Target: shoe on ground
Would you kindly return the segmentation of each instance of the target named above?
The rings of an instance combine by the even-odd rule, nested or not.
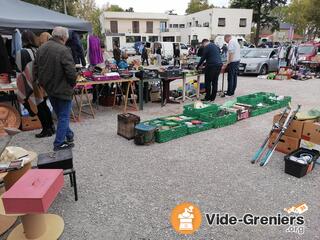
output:
[[[73,148],[74,147],[74,143],[68,143],[66,142],[62,144],[60,146],[54,147],[54,149],[52,150],[57,151]]]
[[[40,138],[51,137],[53,134],[51,130],[42,130],[41,133],[35,135],[36,138]]]
[[[69,144],[74,142],[74,138],[70,138],[68,139],[67,137],[66,143],[70,143]]]

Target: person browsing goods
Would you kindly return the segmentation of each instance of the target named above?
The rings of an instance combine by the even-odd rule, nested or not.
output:
[[[233,96],[237,87],[237,78],[239,65],[240,59],[240,46],[237,40],[233,39],[231,35],[227,34],[224,38],[225,42],[229,43],[228,44],[228,54],[227,58],[228,74],[228,83],[227,96]]]
[[[205,72],[205,88],[206,90],[205,101],[214,101],[216,97],[218,85],[218,81],[221,69],[223,64],[221,59],[220,52],[219,48],[213,43],[210,43],[208,39],[204,39],[202,42],[203,49],[203,53],[201,58],[200,61],[197,66],[197,71],[201,65],[206,61]]]
[[[69,126],[72,103],[73,89],[76,84],[77,73],[72,55],[71,50],[64,45],[68,39],[68,29],[61,27],[55,27],[53,30],[51,39],[40,47],[35,58],[34,67],[35,77],[39,83],[45,90],[49,97],[53,109],[57,116],[58,120],[55,140],[54,141],[54,151],[56,151],[73,147],[74,134]]]

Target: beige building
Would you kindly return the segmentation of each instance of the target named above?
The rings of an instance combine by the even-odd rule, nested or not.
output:
[[[201,41],[204,37],[212,40],[219,35],[231,34],[245,37],[251,33],[252,19],[252,9],[247,9],[214,8],[188,15],[171,15],[163,13],[114,12],[105,12],[99,17],[102,25],[102,31],[106,37],[106,46],[107,50],[111,50],[115,42],[122,46],[133,46],[135,42],[153,42],[157,41],[166,42],[180,42],[189,44],[193,41]]]

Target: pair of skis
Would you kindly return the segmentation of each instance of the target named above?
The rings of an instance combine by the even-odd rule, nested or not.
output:
[[[254,156],[251,161],[253,164],[260,160],[260,166],[264,166],[268,163],[271,158],[272,155],[285,132],[295,117],[301,106],[299,104],[295,111],[289,107],[286,108],[281,115],[279,120],[273,125],[271,130],[269,134],[259,149]],[[273,134],[274,133],[278,133],[278,134],[275,140],[269,148],[268,145],[270,139]]]

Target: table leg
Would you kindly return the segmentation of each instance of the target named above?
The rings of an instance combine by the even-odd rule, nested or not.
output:
[[[83,100],[84,90],[85,86],[83,86],[83,89],[82,87],[80,97],[79,110],[78,117],[78,121],[80,121],[81,117],[82,110],[83,104]]]
[[[198,101],[200,98],[200,75],[198,75],[197,78],[197,82],[196,97]]]
[[[163,81],[164,80],[160,79],[160,88],[161,102],[161,107],[165,106],[164,105],[164,91],[163,87],[164,87]]]
[[[134,92],[133,85],[134,83],[130,81],[128,84],[129,84],[131,91],[131,93],[133,97],[133,101],[135,110],[138,111],[139,110],[137,104]]]
[[[92,106],[92,103],[89,97],[87,88],[85,88],[85,92],[86,98],[88,102],[92,116],[94,117],[92,118],[95,118],[95,114]]]
[[[183,77],[183,82],[182,97],[182,101],[184,102],[186,98],[186,75],[184,72]]]
[[[124,109],[124,113],[128,112],[127,111],[127,109],[129,94],[130,86],[130,82],[129,82],[126,90],[125,103]]]
[[[143,100],[144,102],[143,95],[143,86],[144,88],[143,80],[139,80],[139,110],[143,110]]]

